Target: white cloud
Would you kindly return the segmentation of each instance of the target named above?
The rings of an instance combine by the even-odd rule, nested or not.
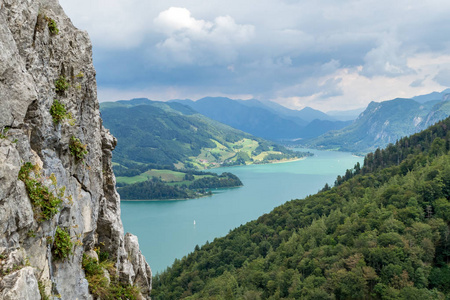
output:
[[[154,23],[156,26],[156,28],[162,31],[168,35],[170,35],[177,31],[184,30],[189,31],[193,34],[201,34],[210,29],[213,25],[212,23],[201,20],[197,20],[191,16],[191,14],[189,10],[185,8],[175,7],[170,7],[169,9],[162,12],[155,18]]]
[[[371,101],[381,101],[393,99],[399,97],[409,98],[414,96],[426,94],[435,91],[441,91],[448,87],[450,82],[435,81],[441,76],[446,80],[450,79],[450,59],[450,55],[416,55],[406,60],[405,68],[412,70],[399,76],[385,76],[381,75],[365,76],[363,66],[351,68],[336,68],[333,73],[317,77],[312,77],[304,82],[284,90],[272,100],[284,104],[293,109],[299,109],[308,106],[325,111],[334,110],[345,110],[365,107]],[[334,94],[333,91],[341,91]]]
[[[213,21],[199,20],[192,17],[190,12],[187,8],[173,7],[160,13],[154,21],[155,27],[167,37],[156,45],[160,56],[165,58],[164,63],[173,62],[170,64],[193,64],[195,63],[203,65],[214,64],[219,64],[223,65],[232,63],[238,55],[240,46],[250,42],[254,34],[254,26],[236,24],[235,20],[229,16],[218,16]]]

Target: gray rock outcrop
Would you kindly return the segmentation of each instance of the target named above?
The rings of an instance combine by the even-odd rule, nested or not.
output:
[[[69,299],[92,299],[82,264],[83,254],[94,249],[99,253],[107,253],[118,271],[120,283],[137,286],[143,298],[148,298],[151,290],[151,271],[140,251],[135,237],[129,234],[125,238],[120,216],[120,200],[115,188],[115,178],[112,170],[111,157],[116,141],[102,125],[97,98],[95,72],[92,62],[92,46],[87,33],[75,28],[56,0],[0,0],[0,299],[37,299],[41,298],[39,290],[52,298]],[[30,162],[33,166],[30,177],[49,190],[52,195],[61,194],[62,203],[48,219],[43,218],[43,209],[31,201],[29,185],[18,178],[21,167]],[[64,228],[68,233],[73,244],[72,253],[63,259],[56,259],[53,247],[57,228]],[[56,98],[65,108],[64,119],[56,122],[50,111]],[[74,138],[78,139],[81,145],[86,145],[87,152],[81,159],[76,157],[70,147]],[[57,87],[60,78],[68,84],[64,87]]]

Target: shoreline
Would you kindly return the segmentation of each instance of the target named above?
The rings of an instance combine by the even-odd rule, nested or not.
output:
[[[286,163],[298,161],[304,160],[308,157],[300,157],[302,158],[298,158],[289,160],[285,160],[270,162],[267,164],[275,164]]]
[[[206,168],[200,171],[202,171],[211,170],[221,168],[238,167],[242,167],[254,165],[262,165],[273,164],[286,163],[298,161],[307,159],[310,156],[299,157],[301,158],[299,158],[282,160],[275,161],[271,161],[264,163],[261,162],[261,161],[249,163],[250,164],[241,165],[223,166],[214,167]]]
[[[204,195],[198,197],[192,198],[185,198],[165,199],[138,199],[134,200],[126,199],[120,199],[120,202],[124,201],[127,202],[145,202],[152,201],[150,202],[163,201],[185,201],[190,200],[203,198],[211,196],[215,195],[214,194],[213,192],[212,194]],[[211,188],[210,190],[230,189],[243,187],[245,185],[240,185],[238,186],[229,187]]]
[[[126,199],[120,199],[120,202],[124,201],[125,202],[147,202],[152,201],[150,202],[165,201],[184,201],[203,198],[206,197],[212,196],[214,194],[211,194],[207,195],[203,195],[198,197],[192,198],[186,198],[164,199],[138,199],[134,200]],[[257,165],[278,164],[294,162],[304,160],[309,156],[305,156],[300,158],[281,160],[277,161],[273,161],[265,163],[254,163],[243,165],[239,165],[239,167],[244,167],[246,166]],[[236,166],[230,166],[226,167],[217,167],[205,169],[203,171],[219,168],[238,167]],[[241,186],[229,187],[225,187],[225,189],[230,188],[238,188],[242,186],[241,184]],[[210,190],[220,189],[222,188],[213,188]]]
[[[185,201],[190,200],[204,198],[204,197],[213,196],[211,195],[205,195],[201,196],[193,198],[187,198],[169,199],[140,199],[134,200],[124,199],[120,199],[120,202],[124,201],[125,202],[149,202],[168,201]]]

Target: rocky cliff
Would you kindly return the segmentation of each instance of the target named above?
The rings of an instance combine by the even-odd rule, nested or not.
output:
[[[102,126],[96,92],[95,71],[92,62],[92,46],[87,33],[75,28],[56,0],[0,0],[0,299],[46,299],[50,298],[73,299],[93,299],[114,292],[115,297],[149,298],[151,287],[151,270],[139,250],[137,238],[129,234],[124,236],[120,215],[120,200],[115,189],[115,180],[111,164],[111,152],[117,143],[114,137]]]

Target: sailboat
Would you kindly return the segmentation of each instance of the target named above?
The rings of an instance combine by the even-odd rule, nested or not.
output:
[[[194,219],[193,223],[194,227],[196,225],[196,221]]]

